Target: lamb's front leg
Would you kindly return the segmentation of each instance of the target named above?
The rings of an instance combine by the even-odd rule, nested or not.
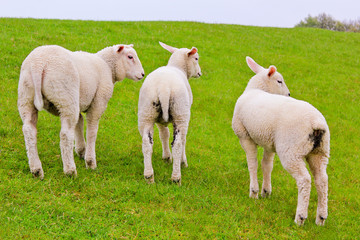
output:
[[[80,113],[78,122],[77,123],[75,129],[75,151],[78,155],[80,158],[84,159],[85,155],[85,147],[84,130],[84,120],[82,114]]]
[[[94,98],[93,102],[91,106],[88,110],[86,116],[87,123],[86,138],[85,162],[87,168],[96,169],[97,165],[95,148],[97,135],[99,124],[100,119],[102,115],[106,109],[107,103],[109,99],[105,97],[109,95],[106,94],[100,94],[98,89],[99,96],[98,98]]]
[[[152,165],[152,161],[151,161],[153,149],[153,124],[155,123],[147,123],[139,122],[139,131],[142,137],[142,150],[144,158],[144,176],[148,183],[154,183],[154,171]]]
[[[258,198],[259,186],[257,176],[257,169],[258,165],[257,156],[257,145],[249,138],[240,138],[240,143],[246,154],[246,155],[250,177],[250,192],[249,196],[252,198]]]
[[[87,116],[87,126],[86,137],[87,141],[86,143],[85,160],[86,166],[87,168],[96,169],[97,165],[96,158],[96,150],[95,152],[96,141],[99,123],[99,119],[94,119],[90,117]]]
[[[159,130],[159,135],[162,145],[162,159],[170,163],[172,162],[170,149],[169,146],[169,141],[170,133],[168,127],[160,124],[156,124]]]
[[[263,178],[262,191],[261,193],[262,197],[267,197],[271,195],[272,188],[271,183],[271,173],[273,168],[273,164],[275,153],[264,150],[264,153],[262,161],[262,166]]]

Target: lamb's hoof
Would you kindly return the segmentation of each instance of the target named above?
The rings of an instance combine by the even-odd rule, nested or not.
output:
[[[39,168],[31,170],[31,172],[33,175],[33,176],[42,180],[43,180],[44,176],[44,173],[42,168]]]
[[[305,225],[304,224],[304,223],[307,218],[308,217],[303,217],[305,216],[298,214],[300,215],[297,215],[295,219],[295,223],[299,226]]]
[[[145,179],[148,184],[153,184],[154,182],[154,175],[153,174],[148,176],[144,175],[144,177]]]
[[[181,167],[183,168],[187,168],[188,166],[187,162],[181,162]]]
[[[262,198],[266,198],[270,197],[271,193],[271,191],[269,190],[263,189],[261,194]]]
[[[172,182],[173,182],[178,185],[181,186],[181,177],[173,177],[171,178]]]
[[[89,168],[94,170],[95,168],[96,170],[97,165],[95,160],[87,160],[85,161],[86,165],[86,168]]]
[[[172,159],[169,155],[169,157],[164,157],[163,155],[162,160],[163,158],[164,162],[171,164],[169,163],[172,163]]]
[[[317,216],[316,220],[316,224],[319,226],[324,226],[326,218],[327,217]]]
[[[75,151],[79,158],[84,159],[85,157],[85,148],[78,148],[80,149],[75,148]]]
[[[74,169],[70,169],[65,171],[64,169],[65,176],[66,175],[72,177],[76,177],[77,176],[77,172],[75,167]]]
[[[260,191],[251,189],[250,192],[249,197],[251,198],[258,199],[258,192]]]

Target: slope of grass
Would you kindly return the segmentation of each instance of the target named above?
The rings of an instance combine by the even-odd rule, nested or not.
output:
[[[360,34],[335,32],[313,29],[286,29],[207,24],[187,22],[110,22],[9,19],[2,18],[0,22],[0,77],[0,226],[0,239],[16,239],[20,238],[43,239],[65,238],[69,239],[98,238],[129,239],[157,238],[178,239],[269,238],[316,239],[321,238],[357,239],[360,222],[359,183],[360,160],[359,155],[360,138],[359,97],[360,87],[359,46]],[[134,82],[128,79],[116,84],[114,94],[100,123],[97,142],[97,171],[86,170],[83,160],[75,157],[78,173],[78,178],[70,178],[63,175],[59,144],[60,120],[45,112],[39,112],[38,133],[38,150],[45,174],[43,182],[33,178],[29,171],[22,132],[22,123],[17,111],[17,86],[21,63],[34,48],[41,45],[57,44],[69,49],[95,52],[105,47],[119,43],[134,44],[147,74],[158,67],[166,64],[170,54],[158,45],[158,40],[177,47],[198,47],[203,75],[200,79],[190,79],[194,100],[187,142],[188,168],[182,170],[182,187],[172,184],[170,180],[172,167],[161,160],[161,144],[156,131],[153,159],[156,184],[148,185],[144,181],[140,136],[137,129],[137,105],[138,95],[142,82]],[[269,199],[248,199],[249,178],[245,156],[231,128],[231,120],[235,103],[253,74],[245,62],[245,56],[251,56],[260,64],[266,67],[272,64],[282,73],[293,97],[310,102],[323,113],[328,122],[331,133],[331,156],[328,168],[329,182],[329,217],[324,227],[315,226],[317,194],[313,185],[310,201],[308,219],[304,227],[297,227],[293,222],[297,201],[297,190],[295,182],[276,158],[273,173],[273,196]],[[259,182],[263,178],[259,169]]]

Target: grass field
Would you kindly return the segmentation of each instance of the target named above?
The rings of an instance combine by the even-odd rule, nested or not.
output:
[[[360,90],[360,34],[300,28],[287,29],[180,22],[108,22],[11,19],[1,18],[0,23],[0,196],[0,239],[87,239],[237,239],[354,239],[359,238],[360,142],[359,94]],[[146,74],[167,63],[170,53],[161,48],[158,40],[177,47],[198,47],[203,76],[198,79],[190,79],[194,100],[187,141],[187,155],[189,167],[182,170],[182,186],[177,186],[170,181],[172,167],[161,160],[161,145],[156,129],[153,159],[156,184],[147,185],[143,177],[143,158],[141,150],[141,138],[137,129],[137,107],[138,95],[142,82],[134,82],[128,79],[116,84],[113,96],[101,121],[97,141],[97,156],[98,168],[94,171],[85,169],[84,161],[75,156],[78,174],[77,178],[66,177],[62,171],[59,143],[60,120],[45,112],[39,112],[38,133],[38,148],[45,175],[43,181],[33,178],[29,170],[22,131],[22,123],[17,110],[17,87],[21,63],[34,48],[41,45],[56,44],[72,50],[96,52],[107,46],[121,43],[134,44]],[[329,216],[324,227],[315,226],[317,195],[313,182],[310,202],[308,219],[303,227],[297,227],[294,222],[297,200],[297,190],[295,180],[284,170],[276,156],[272,178],[273,191],[271,198],[254,200],[248,197],[249,179],[245,154],[231,128],[231,120],[235,103],[253,74],[246,64],[245,56],[250,56],[263,66],[275,65],[283,75],[292,97],[310,102],[323,113],[329,125],[331,133],[331,156],[327,171],[329,176]],[[262,181],[261,168],[258,181]]]

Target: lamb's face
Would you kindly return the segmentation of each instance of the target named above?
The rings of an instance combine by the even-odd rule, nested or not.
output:
[[[187,65],[188,73],[189,77],[193,77],[197,78],[201,76],[202,75],[200,66],[199,65],[199,55],[196,48],[192,48],[187,54]]]
[[[270,70],[265,70],[265,72],[263,78],[266,83],[269,94],[270,93],[288,96],[290,96],[290,93],[281,74],[275,71],[274,73],[270,74],[273,70],[269,69],[274,66],[272,66],[268,69]]]
[[[197,48],[193,47],[192,48],[192,49],[183,48],[179,49],[165,44],[161,42],[159,42],[162,47],[172,53],[172,55],[169,60],[168,65],[171,65],[179,67],[183,70],[184,70],[187,75],[188,79],[192,77],[198,78],[202,75],[200,66],[199,65],[199,56]]]
[[[135,81],[137,81],[141,80],[144,76],[144,70],[135,50],[132,45],[124,45],[119,47],[117,54],[119,55],[118,60],[117,60],[119,64],[117,64],[118,68],[116,69],[118,77],[119,76],[120,76],[123,71],[125,70],[125,77],[131,79]]]
[[[248,86],[252,88],[256,88],[273,94],[277,94],[281,95],[290,96],[290,93],[281,74],[277,72],[276,68],[275,66],[271,66],[267,69],[264,68],[255,62],[252,58],[248,57],[246,57],[246,61],[250,69],[256,74],[250,81]]]

